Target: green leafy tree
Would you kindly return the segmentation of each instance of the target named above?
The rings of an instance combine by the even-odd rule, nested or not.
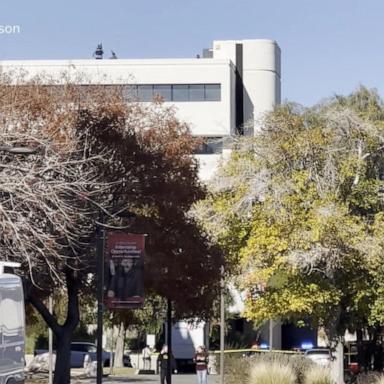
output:
[[[222,166],[212,184],[210,197],[195,208],[197,215],[207,228],[227,250],[228,260],[237,279],[239,287],[247,292],[244,316],[258,323],[274,317],[301,323],[310,317],[313,325],[324,325],[330,340],[344,332],[346,328],[358,329],[383,323],[382,295],[383,289],[383,204],[379,192],[383,185],[381,178],[384,173],[384,111],[383,104],[376,92],[362,87],[348,97],[338,96],[313,108],[305,108],[292,104],[283,105],[267,116],[254,138],[245,138],[235,142],[230,160]]]

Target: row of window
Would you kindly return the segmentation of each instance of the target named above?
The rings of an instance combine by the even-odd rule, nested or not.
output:
[[[148,84],[146,85],[135,85],[129,86],[124,89],[124,92],[128,98],[136,98],[141,101],[146,102],[153,101],[154,98],[161,97],[165,101],[185,102],[190,101],[221,101],[221,88],[220,84]]]
[[[144,102],[152,102],[155,98],[160,98],[164,101],[176,102],[221,101],[221,84],[156,84],[134,85],[90,85],[80,85],[79,91],[84,98],[87,94],[88,90],[99,87],[108,88],[123,93],[123,97],[128,100],[136,100]],[[56,92],[63,92],[63,87],[54,85],[47,87]]]

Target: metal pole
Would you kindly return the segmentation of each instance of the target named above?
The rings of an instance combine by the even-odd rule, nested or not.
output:
[[[140,333],[138,333],[137,336],[137,369],[140,370]]]
[[[48,328],[48,335],[49,341],[48,339],[49,345],[49,372],[48,383],[51,384],[53,383],[53,336],[51,328]],[[52,295],[50,295],[49,298],[49,304],[48,302],[49,311],[52,315],[53,311],[53,302]]]
[[[104,270],[104,252],[105,234],[105,230],[101,227],[99,227],[98,235],[97,250],[97,273],[98,277],[97,282],[97,303],[98,301],[97,310],[97,353],[96,351],[97,359],[97,377],[96,384],[102,384],[103,367],[102,354],[103,330],[103,302]],[[103,223],[103,217],[101,217],[101,223]]]
[[[269,350],[272,351],[273,349],[273,331],[274,323],[272,319],[270,319],[269,322]]]
[[[110,332],[110,338],[109,336],[110,342],[110,375],[114,374],[113,373],[114,363],[114,327],[115,326],[111,325]]]
[[[172,382],[172,367],[173,363],[172,346],[172,304],[171,300],[167,299],[167,341],[168,351],[167,372],[167,384],[171,384]]]
[[[222,266],[221,269],[221,283],[220,306],[220,384],[224,384],[224,358],[225,338],[225,309],[224,290],[225,286],[224,281],[224,266]]]

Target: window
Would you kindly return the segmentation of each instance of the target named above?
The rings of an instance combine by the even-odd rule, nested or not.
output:
[[[205,97],[204,84],[193,84],[189,85],[189,101],[204,101]]]
[[[71,347],[71,351],[83,352],[87,352],[87,346],[83,344],[72,344]]]
[[[154,91],[153,89],[154,94],[154,98],[158,96],[162,98],[164,102],[165,101],[171,101],[172,99],[172,89],[171,85],[154,85]]]
[[[136,98],[137,98],[138,89],[137,85],[127,85],[129,86],[124,86],[122,90],[122,95],[125,100],[130,100]]]
[[[153,101],[153,85],[138,85],[137,87],[138,93],[137,91],[137,95],[140,101],[145,102],[149,102]]]
[[[188,86],[187,84],[184,84],[180,85],[173,85],[172,87],[173,91],[172,96],[172,101],[189,101],[189,91]]]
[[[221,99],[221,89],[220,84],[205,84],[205,100],[208,101],[220,101]]]

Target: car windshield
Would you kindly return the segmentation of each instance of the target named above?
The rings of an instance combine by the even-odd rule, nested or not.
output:
[[[327,350],[310,350],[305,353],[313,355],[315,354],[324,355],[326,354],[327,356],[329,353],[329,351]]]

